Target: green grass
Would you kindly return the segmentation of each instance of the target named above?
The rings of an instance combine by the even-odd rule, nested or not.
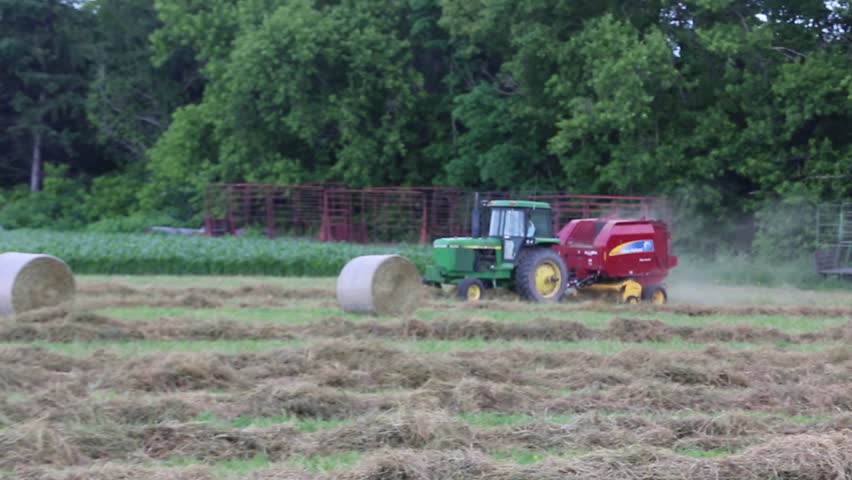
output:
[[[253,457],[248,459],[231,459],[210,463],[206,463],[195,458],[179,457],[172,457],[160,462],[160,466],[172,468],[187,467],[198,465],[209,465],[214,475],[219,478],[244,478],[255,471],[266,467],[270,465],[267,454],[259,453]]]
[[[480,339],[446,340],[392,341],[387,343],[403,349],[424,353],[436,353],[460,351],[483,351],[518,349],[533,349],[551,351],[581,351],[594,354],[610,355],[633,349],[648,349],[658,351],[701,351],[707,348],[708,344],[688,342],[676,338],[669,342],[653,342],[633,343],[610,340],[548,341],[512,340],[486,340]],[[814,343],[800,344],[794,344],[783,342],[777,342],[773,347],[789,351],[820,351],[831,346],[831,344]],[[767,348],[765,344],[742,342],[719,342],[723,347],[733,350],[750,350]]]
[[[240,321],[298,325],[311,323],[326,317],[346,318],[352,320],[364,319],[369,317],[346,314],[335,308],[314,308],[310,307],[298,308],[253,307],[249,308],[226,307],[214,308],[163,307],[111,307],[97,310],[96,313],[124,320],[147,321],[156,321],[167,317],[172,318],[179,317],[197,320],[230,319]]]
[[[726,327],[741,326],[765,329],[775,329],[783,333],[793,335],[818,332],[826,329],[843,325],[849,321],[846,317],[827,317],[819,318],[783,315],[723,315],[693,316],[668,312],[641,312],[581,311],[565,312],[548,305],[529,305],[526,309],[509,311],[493,309],[484,309],[473,312],[462,310],[431,309],[423,308],[413,315],[424,321],[430,321],[472,318],[508,323],[524,323],[532,319],[543,318],[578,322],[590,328],[604,329],[615,317],[625,317],[648,320],[659,320],[673,327]],[[101,308],[97,313],[124,320],[153,321],[168,317],[178,317],[203,320],[222,319],[292,325],[305,325],[328,317],[341,318],[355,322],[394,320],[389,317],[374,317],[344,313],[339,308],[316,305],[323,299],[289,299],[287,307],[250,307],[226,306],[215,308],[167,307],[133,306]],[[289,279],[288,288],[304,284],[322,284],[316,279]]]
[[[99,341],[62,343],[44,342],[0,342],[0,346],[38,346],[51,351],[74,356],[88,356],[99,350],[108,350],[124,356],[134,356],[168,352],[201,352],[234,354],[292,348],[300,348],[310,344],[308,340],[162,340]],[[605,340],[559,341],[493,340],[470,339],[466,340],[403,340],[382,342],[390,347],[421,353],[442,353],[462,351],[496,351],[514,349],[553,351],[582,351],[594,354],[610,355],[633,349],[648,349],[656,351],[700,351],[707,348],[707,344],[685,342],[678,339],[668,342],[629,343]],[[820,351],[833,346],[832,344],[814,343],[795,344],[777,343],[772,347],[788,351],[798,351],[803,352]],[[751,350],[767,348],[767,345],[741,342],[719,342],[723,347],[732,350]]]
[[[224,460],[213,465],[213,471],[216,476],[223,477],[245,477],[255,471],[268,466],[269,462],[267,455],[263,453],[259,453],[250,459],[240,459]]]
[[[286,415],[282,415],[267,417],[250,417],[242,416],[230,420],[222,419],[209,412],[198,415],[193,419],[196,421],[235,428],[262,427],[266,427],[286,424],[291,425],[299,431],[305,433],[310,433],[326,429],[337,428],[352,422],[350,420],[338,419],[302,418],[294,417]]]
[[[685,449],[678,449],[674,450],[674,453],[696,459],[710,459],[722,457],[736,453],[737,453],[737,450],[726,448],[715,448],[707,450],[696,448],[689,448]]]
[[[359,255],[397,253],[406,256],[422,269],[430,261],[431,247],[418,245],[364,245],[294,240],[270,240],[263,238],[228,237],[218,238],[174,236],[143,234],[58,232],[34,230],[5,231],[0,237],[0,251],[13,251],[49,253],[65,260],[74,272],[82,274],[185,275],[249,275],[310,276],[337,275],[347,261]]]
[[[320,473],[338,471],[352,466],[361,460],[363,454],[359,452],[343,452],[343,453],[321,456],[294,456],[286,461],[289,465],[306,470],[313,473]]]

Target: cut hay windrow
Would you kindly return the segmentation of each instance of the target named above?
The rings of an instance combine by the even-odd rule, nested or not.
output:
[[[224,318],[205,320],[182,317],[167,317],[152,321],[124,321],[83,310],[55,307],[37,310],[16,316],[0,318],[0,341],[9,342],[74,342],[104,340],[282,340],[318,338],[400,339],[455,340],[478,339],[489,341],[496,340],[578,341],[587,340],[612,340],[631,343],[683,341],[694,343],[737,342],[762,343],[844,343],[852,339],[852,321],[822,331],[799,334],[785,334],[776,329],[745,326],[672,326],[661,321],[618,317],[611,320],[605,328],[589,328],[576,321],[538,318],[523,322],[496,321],[488,319],[445,319],[423,320],[412,318],[407,320],[353,321],[333,316],[308,325],[292,325],[234,320]]]
[[[0,471],[0,480],[118,480],[214,480],[218,478],[209,467],[200,465],[181,467],[164,466],[160,467],[145,466],[121,462],[99,461],[85,466],[65,468],[35,467],[26,467],[15,470],[14,474],[5,475]]]
[[[237,428],[206,422],[164,422],[153,424],[121,424],[101,418],[94,424],[100,427],[96,431],[85,424],[68,421],[39,419],[22,422],[0,432],[0,446],[4,447],[5,456],[0,456],[0,466],[32,466],[46,463],[56,466],[86,465],[95,459],[137,461],[178,458],[204,462],[247,459],[262,454],[271,461],[280,461],[295,457],[334,455],[350,452],[370,452],[385,448],[428,450],[471,449],[486,453],[515,449],[544,452],[606,450],[628,450],[638,445],[669,450],[687,448],[710,451],[721,448],[736,451],[764,445],[792,435],[811,438],[849,434],[849,423],[816,423],[809,425],[795,424],[781,417],[755,417],[739,414],[716,416],[697,416],[656,420],[643,416],[590,414],[558,423],[545,420],[535,420],[514,426],[491,428],[473,427],[441,410],[404,409],[369,413],[341,426],[308,432],[285,423],[270,426]]]
[[[228,302],[249,306],[288,307],[291,301],[315,300],[316,306],[339,307],[338,303],[328,300],[335,297],[335,290],[331,288],[288,288],[265,284],[247,285],[232,288],[220,287],[184,287],[162,288],[154,286],[142,287],[120,284],[95,282],[81,285],[77,292],[90,303],[103,306],[193,306],[183,299],[204,297],[213,307]],[[644,304],[623,306],[606,302],[566,300],[559,303],[536,307],[536,315],[555,317],[566,313],[589,312],[608,312],[619,317],[629,317],[636,314],[656,314],[663,313],[701,317],[720,315],[731,316],[783,316],[825,318],[847,318],[852,320],[852,308],[800,306],[708,306],[672,303],[664,305],[648,305]],[[459,303],[450,291],[442,291],[432,288],[421,288],[417,285],[418,300],[424,308],[442,311],[464,312],[482,310],[509,311],[530,311],[530,304],[519,300],[515,294],[506,291],[500,299],[489,299],[478,302]]]
[[[741,453],[707,459],[697,459],[679,455],[667,450],[644,446],[615,450],[601,450],[570,459],[552,459],[532,465],[521,465],[499,462],[474,449],[437,450],[389,449],[376,451],[348,471],[331,474],[321,477],[354,480],[381,480],[404,479],[431,480],[456,479],[507,480],[523,479],[542,480],[568,479],[585,480],[621,478],[679,480],[686,478],[700,480],[738,479],[747,480],[783,479],[844,480],[852,476],[852,436],[848,432],[812,435],[795,435],[776,437]],[[266,474],[261,471],[259,478],[275,478],[273,469]]]
[[[796,307],[630,307],[569,301],[542,307],[519,302],[506,295],[477,305],[449,301],[449,290],[418,293],[426,311],[377,319],[341,314],[330,281],[197,280],[186,278],[117,281],[83,280],[75,304],[34,310],[0,320],[0,354],[0,479],[56,480],[197,478],[410,480],[631,479],[782,479],[852,480],[852,347],[852,321],[843,321],[844,309],[810,309],[812,325]],[[721,313],[753,313],[742,325],[733,318],[713,317]],[[139,305],[165,307],[157,310],[110,308]],[[763,326],[759,315],[770,314],[789,318],[768,318]]]
[[[669,342],[676,338],[695,343],[728,342],[784,342],[791,343],[814,342],[839,342],[852,337],[852,321],[841,326],[828,328],[824,331],[797,335],[784,334],[776,329],[745,326],[710,326],[704,327],[672,326],[661,321],[615,317],[602,329],[587,327],[580,322],[543,317],[520,322],[497,321],[488,319],[459,319],[455,318],[424,320],[414,318],[398,321],[352,321],[335,317],[330,317],[311,325],[293,328],[292,333],[297,336],[377,338],[447,340],[479,339],[486,340],[530,340],[551,341],[614,340],[633,343],[652,342]]]
[[[703,352],[664,352],[639,348],[608,355],[568,351],[514,350],[423,354],[394,349],[378,343],[323,341],[310,346],[265,352],[226,355],[198,352],[168,353],[129,358],[105,351],[84,359],[65,356],[32,349],[0,348],[0,358],[16,358],[20,360],[0,364],[0,380],[7,391],[34,393],[50,385],[84,388],[88,383],[127,392],[173,393],[213,390],[232,393],[257,391],[236,408],[248,414],[274,415],[276,411],[297,416],[341,416],[361,414],[389,404],[375,397],[341,394],[337,389],[367,393],[383,389],[402,389],[388,400],[429,408],[446,408],[452,411],[500,411],[578,413],[598,410],[639,412],[691,410],[705,412],[738,409],[795,414],[844,411],[852,407],[852,356],[833,351],[799,353],[768,349],[749,351],[729,351],[710,346]]]
[[[663,305],[644,304],[624,305],[601,301],[579,301],[565,299],[561,302],[537,308],[539,312],[548,312],[548,314],[578,312],[608,312],[618,315],[668,313],[699,317],[705,317],[718,315],[733,316],[786,316],[824,318],[852,318],[852,308],[844,307],[782,306],[756,306],[752,305],[734,306],[718,306],[671,303]],[[449,294],[445,292],[437,297],[427,294],[424,307],[435,310],[469,311],[488,310],[521,312],[530,310],[529,304],[511,296],[500,299],[488,299],[476,302],[448,302]]]

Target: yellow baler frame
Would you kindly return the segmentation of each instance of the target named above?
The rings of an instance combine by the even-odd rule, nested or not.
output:
[[[629,279],[616,282],[597,283],[587,286],[578,288],[577,293],[582,294],[609,295],[613,295],[622,303],[638,303],[642,297],[642,285],[634,280]]]

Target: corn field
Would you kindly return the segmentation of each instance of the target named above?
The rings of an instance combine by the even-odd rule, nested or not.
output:
[[[23,252],[51,254],[65,260],[76,274],[165,274],[169,275],[190,274],[311,276],[337,275],[347,261],[359,255],[400,253],[410,259],[422,270],[429,260],[430,247],[418,245],[362,245],[338,243],[323,243],[300,240],[270,240],[263,238],[228,237],[220,238],[172,236],[154,234],[87,233],[17,230],[0,232],[0,252]]]

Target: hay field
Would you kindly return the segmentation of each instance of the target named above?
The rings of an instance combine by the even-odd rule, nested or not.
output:
[[[459,304],[446,292],[423,290],[425,308],[407,317],[366,318],[342,314],[336,304],[333,279],[270,279],[243,277],[79,277],[80,298],[73,308],[43,310],[0,321],[0,478],[41,479],[297,479],[320,478],[373,479],[762,479],[852,479],[852,291],[806,292],[787,289],[674,286],[671,305],[630,307],[569,301],[549,306],[523,304],[507,293],[491,292],[493,298],[477,304]]]

